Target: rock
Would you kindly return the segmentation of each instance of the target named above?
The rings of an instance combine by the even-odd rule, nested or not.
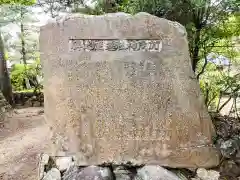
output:
[[[187,178],[180,170],[174,171],[176,170],[172,171],[175,175],[176,173],[176,177],[177,176],[182,180],[187,180],[190,178]]]
[[[221,177],[231,177],[231,179],[235,178],[239,176],[240,176],[240,166],[236,164],[233,160],[226,160],[228,161],[224,161],[221,166],[220,169]]]
[[[117,166],[119,167],[114,168],[114,172],[113,170],[116,180],[131,180],[132,178],[132,174],[126,167],[122,166]]]
[[[52,168],[51,170],[47,172],[48,173],[44,176],[43,180],[61,180],[61,174],[59,170],[55,168]]]
[[[40,157],[39,172],[39,179],[41,179],[45,176],[44,172],[45,166],[46,165],[50,162],[49,161],[50,158],[48,154],[41,154]]]
[[[3,126],[4,128],[4,122],[3,124],[6,115],[6,111],[7,112],[11,110],[11,107],[5,98],[1,91],[0,92],[0,127]]]
[[[41,158],[43,159],[41,159],[43,164],[45,165],[48,164],[49,159],[49,155],[47,154],[43,154]]]
[[[240,124],[237,118],[226,116],[222,116],[218,114],[212,114],[212,117],[216,128],[216,132],[219,137],[225,140],[229,139],[230,136],[239,135],[240,129]]]
[[[234,161],[239,164],[240,164],[240,152],[239,150],[235,157]]]
[[[44,109],[42,109],[38,111],[38,115],[44,114]]]
[[[44,87],[45,104],[51,104],[44,112],[51,127],[51,147],[54,157],[60,152],[68,153],[81,151],[84,161],[79,165],[84,166],[88,164],[102,164],[106,162],[113,162],[117,164],[129,163],[139,165],[156,162],[176,167],[214,166],[219,164],[218,153],[212,143],[212,136],[214,129],[210,118],[201,96],[199,85],[191,66],[186,29],[180,24],[142,12],[134,15],[122,13],[111,13],[98,16],[82,15],[78,17],[69,17],[55,24],[50,23],[41,27],[40,38],[40,48],[44,77],[49,82]],[[96,148],[95,139],[93,135],[101,136],[97,143],[100,148]],[[140,146],[129,143],[135,138]],[[89,136],[86,141],[86,132]],[[167,118],[169,123],[164,123]],[[164,143],[158,143],[163,139]],[[147,117],[146,113],[152,115]],[[97,27],[102,27],[100,31]]]
[[[135,180],[181,180],[180,178],[170,171],[167,170],[159,166],[149,165],[147,165],[137,170],[137,173],[134,179]]]
[[[220,176],[220,173],[216,171],[212,170],[207,170],[203,168],[199,168],[197,171],[197,176],[202,180],[218,180]]]
[[[44,179],[43,178],[46,174],[44,171],[44,167],[40,167],[39,170],[39,171],[38,175],[40,180]]]
[[[73,180],[73,179],[77,180],[78,173],[82,172],[81,171],[81,169],[80,168],[75,166],[71,166],[64,174],[63,172],[63,176],[62,179],[65,180]]]
[[[198,169],[192,168],[180,168],[176,169],[167,169],[169,170],[175,174],[182,180],[188,180],[194,177],[195,177],[196,173],[196,170]]]
[[[222,154],[225,158],[230,158],[235,155],[239,150],[240,152],[240,137],[234,137],[226,141],[222,141],[220,146],[220,150]]]
[[[66,170],[70,168],[70,166],[74,165],[73,164],[73,160],[72,157],[60,157],[56,159],[56,165],[57,167],[61,172]]]
[[[75,166],[72,167],[64,173],[63,178],[63,180],[113,180],[113,175],[110,169],[106,167],[90,166],[86,167],[81,169]]]

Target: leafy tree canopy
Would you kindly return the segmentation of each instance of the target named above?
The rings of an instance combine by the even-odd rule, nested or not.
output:
[[[21,5],[19,4],[24,5],[32,5],[36,3],[36,0],[0,0],[0,5],[6,4],[17,5],[15,4]]]

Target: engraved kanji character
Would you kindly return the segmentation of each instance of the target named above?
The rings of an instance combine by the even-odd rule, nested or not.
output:
[[[139,42],[140,50],[145,51],[147,47],[147,42],[144,40],[140,40]]]
[[[95,40],[86,40],[85,43],[85,50],[88,51],[96,51],[97,48],[96,47],[97,45]]]
[[[138,41],[136,40],[134,40],[130,42],[130,50],[137,51],[141,50],[140,49],[140,46]]]
[[[70,50],[73,51],[77,51],[75,50],[80,51],[84,49],[84,45],[83,40],[74,39],[69,42]]]
[[[149,41],[149,51],[160,51],[161,50],[162,42],[160,41]]]
[[[119,40],[111,40],[113,41],[108,41],[107,44],[106,50],[109,51],[117,51],[119,48]]]
[[[119,43],[119,49],[118,47],[119,51],[122,50],[127,50],[129,47],[127,40],[120,40]]]
[[[104,45],[103,40],[99,40],[97,41],[96,42],[96,50],[100,51],[104,50]]]

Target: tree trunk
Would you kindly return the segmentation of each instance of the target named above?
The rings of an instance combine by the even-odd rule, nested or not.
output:
[[[4,43],[1,34],[1,30],[0,32],[0,89],[2,92],[4,96],[9,103],[10,105],[14,105],[12,89],[11,83],[9,75],[7,68],[7,66],[4,51]]]
[[[27,71],[26,67],[27,63],[26,50],[26,45],[24,35],[24,27],[23,23],[24,15],[23,9],[21,7],[21,20],[20,24],[21,36],[21,50],[22,58],[24,65],[25,70],[24,71],[25,75],[27,72],[25,71]],[[29,81],[29,80],[26,75],[25,82],[27,89],[30,89],[31,87]]]
[[[24,65],[28,64],[27,63],[26,52],[25,46],[24,31],[24,27],[22,21],[20,25],[21,29],[21,49],[22,57]]]
[[[200,44],[199,46],[200,38],[201,28],[198,28],[195,35],[194,42],[193,46],[194,46],[191,59],[192,59],[192,69],[195,73],[196,72],[197,64],[199,60],[199,56]]]

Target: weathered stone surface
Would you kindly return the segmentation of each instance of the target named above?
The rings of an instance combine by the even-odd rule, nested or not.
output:
[[[199,168],[197,171],[197,175],[200,179],[205,180],[218,180],[220,176],[220,173],[216,171],[212,170],[207,170],[203,168]]]
[[[56,160],[56,164],[57,168],[61,171],[64,171],[70,168],[71,165],[72,167],[73,163],[72,157],[58,157]]]
[[[43,106],[44,96],[42,92],[15,92],[13,93],[13,97],[16,107],[22,106],[20,107],[39,107]]]
[[[232,160],[227,160],[223,162],[219,170],[220,170],[221,177],[231,177],[228,179],[233,179],[240,176],[240,165],[236,163]]]
[[[137,173],[134,179],[135,180],[181,180],[180,178],[173,173],[159,166],[158,166],[148,165],[150,166],[145,166],[142,168],[138,169]]]
[[[75,166],[73,167],[72,167],[67,171],[64,174],[62,179],[65,180],[100,180],[113,180],[113,176],[112,173],[109,168],[103,167],[94,166],[90,166],[83,168],[79,168]]]
[[[4,96],[1,91],[0,89],[0,129],[2,125],[3,126],[6,115],[6,114],[11,108],[11,107],[7,101],[6,100]]]
[[[189,180],[192,176],[193,178],[192,174],[194,173],[190,172],[186,173],[183,169],[173,170],[171,169],[170,171],[174,173],[175,175],[176,173],[176,176],[180,178],[182,180]]]
[[[222,140],[219,144],[220,144],[220,150],[222,155],[226,158],[230,158],[236,156],[239,151],[240,153],[240,136],[237,136],[233,137],[225,141]]]
[[[240,148],[236,155],[235,160],[236,163],[240,164]]]
[[[42,164],[44,165],[48,164],[49,160],[49,155],[47,154],[42,154],[41,159]]]
[[[217,165],[219,160],[218,154],[212,144],[213,127],[209,116],[204,105],[199,86],[190,65],[187,37],[184,27],[176,23],[144,13],[140,13],[133,16],[122,13],[118,13],[101,16],[88,16],[70,17],[56,23],[50,23],[41,28],[40,46],[44,72],[45,116],[52,130],[52,148],[48,153],[52,155],[66,156],[73,155],[80,159],[76,161],[79,165],[100,164],[107,162],[118,164],[129,162],[133,164],[154,164],[175,167],[207,167]]]
[[[115,176],[115,179],[118,180],[132,180],[132,179],[134,175],[133,173],[129,171],[126,167],[122,166],[119,166],[113,169],[115,170],[113,171]]]
[[[55,168],[52,168],[51,170],[47,172],[47,173],[43,178],[43,180],[61,180],[61,175],[59,170]]]
[[[41,153],[43,154],[39,154],[38,158],[39,158],[38,175],[38,178],[41,180],[42,180],[43,176],[44,178],[44,173],[46,173],[45,170],[45,166],[48,165],[50,158],[48,154],[47,154]]]
[[[78,167],[76,166],[72,166],[65,172],[64,173],[62,179],[65,180],[71,180],[76,179],[78,175],[81,171],[82,170]]]

